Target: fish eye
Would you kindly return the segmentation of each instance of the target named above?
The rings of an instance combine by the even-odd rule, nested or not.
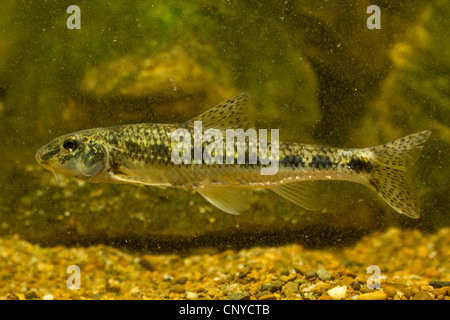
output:
[[[67,139],[63,142],[62,146],[66,151],[71,152],[75,151],[77,149],[78,145],[77,141],[76,141],[72,139]]]

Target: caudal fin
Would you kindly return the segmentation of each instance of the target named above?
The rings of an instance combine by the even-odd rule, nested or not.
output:
[[[423,131],[418,133],[412,134],[380,146],[369,148],[367,150],[371,151],[374,156],[373,162],[373,166],[369,180],[369,184],[373,187],[386,202],[399,213],[404,214],[412,218],[419,218],[419,212],[416,197],[407,175],[408,168],[413,165],[418,158],[425,142],[426,142],[431,134],[431,131]]]

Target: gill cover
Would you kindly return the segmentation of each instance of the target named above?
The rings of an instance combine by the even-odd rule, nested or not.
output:
[[[92,177],[100,173],[105,167],[107,160],[107,156],[106,151],[103,146],[99,143],[94,141],[89,141],[86,146],[84,156],[82,160],[82,163],[79,169],[83,176],[87,178]]]

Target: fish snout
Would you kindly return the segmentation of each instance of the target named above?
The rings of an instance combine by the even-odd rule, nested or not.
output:
[[[49,149],[49,145],[46,145],[42,147],[36,152],[35,158],[36,160],[39,164],[46,164],[50,158],[54,156],[57,152],[59,150],[54,150],[50,148]]]
[[[42,159],[41,155],[42,155],[43,148],[40,148],[36,153],[35,158],[37,162],[37,163],[41,164],[43,162]]]

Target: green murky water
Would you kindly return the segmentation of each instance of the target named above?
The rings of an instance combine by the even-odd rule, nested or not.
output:
[[[222,248],[300,242],[312,246],[349,244],[365,233],[390,226],[431,230],[450,225],[448,187],[450,146],[450,36],[448,22],[450,4],[446,1],[417,1],[412,4],[385,4],[380,7],[381,29],[368,29],[368,2],[340,1],[327,2],[307,1],[210,1],[83,1],[79,3],[81,29],[69,29],[66,22],[76,18],[66,11],[72,3],[68,1],[29,2],[9,1],[0,5],[0,103],[1,156],[0,235],[18,233],[22,238],[45,245],[106,243],[162,251],[200,246],[212,246]],[[88,128],[140,122],[183,122],[238,92],[249,92],[252,97],[250,112],[259,128],[278,128],[282,140],[342,147],[364,147],[380,144],[408,134],[428,129],[434,131],[415,168],[414,184],[422,201],[422,217],[416,221],[399,215],[365,187],[343,182],[322,183],[324,211],[312,214],[270,193],[257,193],[251,210],[240,216],[228,215],[214,208],[198,195],[178,190],[142,189],[126,185],[84,184],[62,176],[58,185],[51,173],[38,166],[34,159],[35,151],[56,136]]]

